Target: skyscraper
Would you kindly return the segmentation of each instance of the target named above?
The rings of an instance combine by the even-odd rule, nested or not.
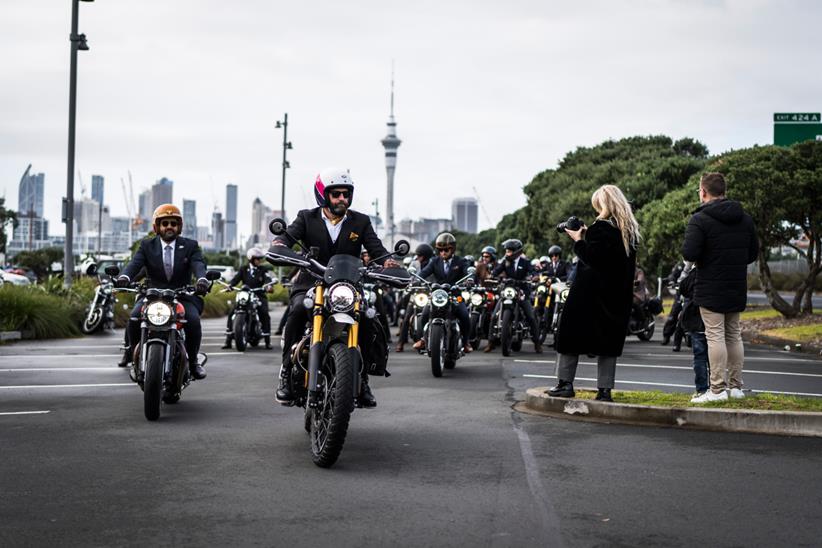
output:
[[[387,195],[386,212],[387,224],[386,228],[389,239],[389,246],[393,247],[395,229],[393,203],[394,205],[394,175],[396,164],[397,150],[401,143],[396,133],[396,124],[393,111],[394,103],[394,86],[393,67],[392,69],[390,104],[390,112],[389,119],[387,123],[387,135],[381,142],[385,150],[385,158],[387,177]]]
[[[225,239],[224,244],[227,249],[232,249],[236,246],[237,224],[237,185],[233,184],[226,184],[226,207],[225,230]]]
[[[152,207],[153,203],[152,193],[152,189],[148,189],[139,194],[138,201],[138,211],[139,215],[146,223],[150,223],[154,208]]]
[[[28,175],[28,170],[20,182],[18,196],[18,211],[21,215],[32,216],[38,218],[43,218],[44,196],[44,173]]]
[[[92,175],[92,187],[91,198],[96,201],[100,204],[104,204],[104,177],[99,175]]]
[[[212,215],[211,231],[212,235],[211,239],[212,243],[213,249],[217,251],[221,251],[225,248],[224,243],[224,222],[222,214],[219,210],[215,209]]]
[[[152,195],[152,205],[151,209],[152,211],[162,204],[173,203],[173,181],[163,177],[154,184],[151,189]]]
[[[454,227],[458,230],[472,234],[478,233],[478,204],[476,199],[471,197],[465,198],[457,198],[452,201],[452,219]]]
[[[183,236],[187,238],[197,239],[197,227],[196,204],[196,200],[189,200],[183,199]]]

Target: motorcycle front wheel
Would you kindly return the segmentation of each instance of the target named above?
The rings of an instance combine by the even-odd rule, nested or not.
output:
[[[147,420],[152,421],[158,420],[160,413],[160,406],[163,382],[164,348],[162,344],[150,344],[147,348],[145,379],[143,387],[144,389],[144,413]]]
[[[442,377],[445,363],[445,340],[443,326],[439,324],[435,324],[430,327],[429,342],[431,365],[432,375],[437,378]]]
[[[646,329],[636,334],[640,341],[649,341],[652,337],[654,333],[655,327],[655,323],[651,323]]]
[[[331,467],[337,460],[342,450],[347,432],[351,414],[354,408],[354,398],[352,387],[356,375],[348,348],[340,342],[330,345],[324,358],[324,364],[319,376],[323,398],[317,408],[310,409],[310,431],[312,459],[315,465],[326,468]]]
[[[475,313],[471,315],[470,326],[470,333],[469,342],[473,348],[477,349],[481,342],[481,316]]]
[[[512,332],[512,310],[504,310],[502,313],[500,334],[502,353],[503,356],[507,357],[511,355]]]
[[[246,350],[245,325],[245,314],[237,314],[234,319],[233,324],[233,330],[236,347],[239,352],[243,352]]]
[[[84,320],[82,326],[82,332],[85,334],[91,334],[98,330],[98,328],[102,325],[103,317],[103,312],[101,308],[98,307],[93,309],[90,313]]]

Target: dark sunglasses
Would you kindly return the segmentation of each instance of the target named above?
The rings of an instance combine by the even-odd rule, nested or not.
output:
[[[490,255],[486,254],[481,256],[483,257],[481,258],[490,259],[493,257]]]
[[[439,253],[441,253],[450,251],[450,249],[448,248],[441,248],[436,251]]]
[[[162,227],[177,227],[179,223],[175,220],[163,220],[159,222]]]
[[[328,192],[331,197],[336,199],[343,198],[348,199],[351,193],[347,190],[329,190]]]

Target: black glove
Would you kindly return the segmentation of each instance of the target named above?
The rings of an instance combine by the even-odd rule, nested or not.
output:
[[[124,288],[129,286],[130,284],[130,279],[127,277],[129,276],[121,275],[115,279],[114,284],[116,287],[120,288]]]
[[[195,285],[195,289],[196,293],[203,295],[207,294],[210,289],[210,282],[205,278],[199,278]]]

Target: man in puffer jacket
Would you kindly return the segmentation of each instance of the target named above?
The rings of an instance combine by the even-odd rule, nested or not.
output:
[[[757,258],[758,242],[752,218],[744,211],[740,203],[726,198],[726,181],[721,173],[705,173],[699,184],[701,206],[695,210],[686,229],[683,250],[683,259],[695,262],[698,268],[693,300],[699,307],[705,327],[710,365],[710,389],[692,402],[700,403],[744,397],[742,378],[744,354],[739,315],[746,307],[747,295],[747,266]]]

